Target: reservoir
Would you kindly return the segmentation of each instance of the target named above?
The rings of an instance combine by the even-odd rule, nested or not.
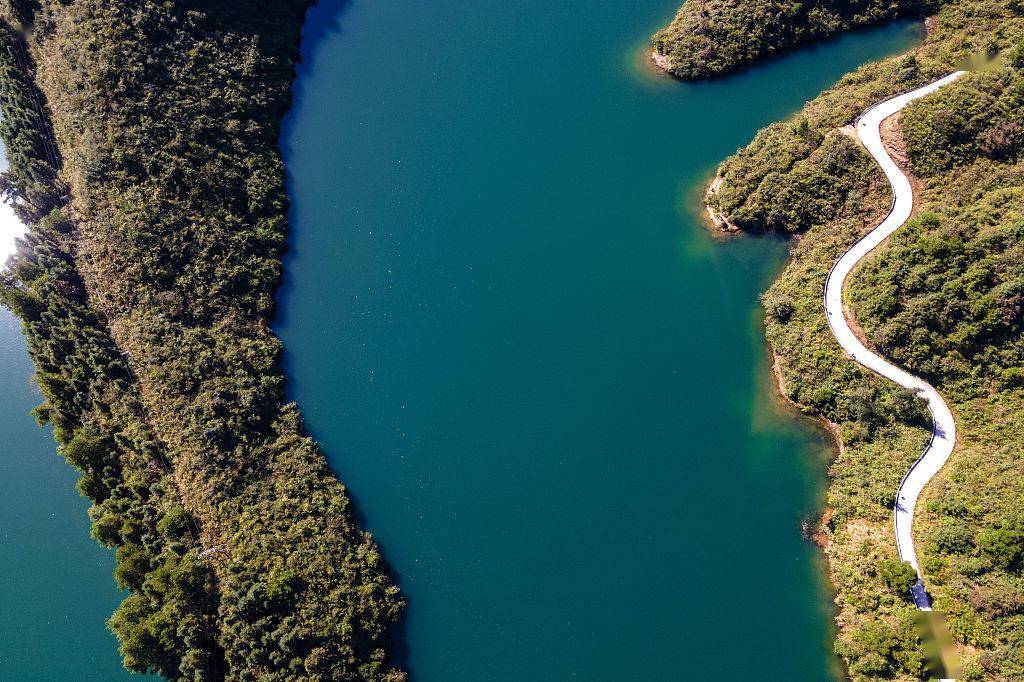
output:
[[[292,228],[277,326],[285,344],[289,392],[356,501],[363,524],[375,534],[410,604],[396,639],[399,659],[415,682],[832,679],[831,612],[820,552],[801,537],[801,522],[820,509],[829,444],[779,404],[771,385],[757,299],[783,265],[788,245],[771,238],[714,241],[700,222],[699,194],[718,161],[858,64],[903,50],[921,38],[917,25],[899,24],[849,36],[714,83],[682,84],[645,69],[642,54],[648,36],[674,14],[676,0],[609,1],[321,0],[308,17],[293,107],[281,135],[292,199]],[[57,454],[49,430],[39,428],[28,412],[41,401],[17,322],[0,308],[0,569],[0,680],[128,680],[105,620],[123,597],[113,582],[113,553],[89,538],[88,504],[73,488],[77,475]]]
[[[699,194],[718,161],[859,64],[906,49],[921,37],[916,25],[899,24],[847,37],[713,83],[683,84],[647,71],[641,55],[649,35],[674,14],[675,0],[619,2],[324,0],[309,15],[293,108],[282,137],[293,203],[291,240],[277,328],[285,344],[289,390],[379,541],[410,603],[399,638],[401,661],[417,682],[557,680],[753,679],[828,680],[834,673],[830,602],[820,552],[801,537],[801,521],[820,509],[829,444],[778,404],[771,385],[757,299],[783,265],[788,245],[771,238],[712,240],[700,220]]]

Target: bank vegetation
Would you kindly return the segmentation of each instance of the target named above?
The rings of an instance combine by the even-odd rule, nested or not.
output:
[[[864,28],[897,18],[922,17],[936,10],[941,0],[687,0],[670,23],[654,34],[651,40],[656,62],[669,73],[685,80],[700,80],[723,75],[806,43],[834,36],[851,29]]]
[[[866,341],[883,355],[935,385],[948,400],[958,424],[958,442],[950,461],[926,489],[918,506],[914,532],[921,568],[938,610],[943,611],[963,661],[965,680],[1024,680],[1024,374],[1024,13],[1016,0],[955,0],[943,3],[923,44],[906,55],[865,65],[810,102],[791,118],[769,126],[719,167],[717,190],[707,198],[712,209],[751,234],[772,231],[795,235],[790,263],[764,296],[767,336],[778,358],[784,391],[802,409],[833,424],[840,446],[830,469],[830,485],[820,531],[836,592],[838,635],[835,647],[854,679],[920,679],[927,676],[926,652],[915,625],[915,609],[905,585],[910,575],[899,565],[892,528],[893,497],[903,474],[921,453],[929,437],[930,421],[912,396],[848,360],[829,331],[822,304],[823,283],[832,264],[858,238],[879,223],[891,205],[891,189],[848,128],[862,112],[883,98],[915,88],[970,62],[986,66],[904,109],[892,141],[905,154],[918,199],[914,217],[849,277],[847,303]]]
[[[83,472],[78,489],[90,499],[93,537],[116,550],[115,581],[130,593],[109,620],[129,670],[185,680],[402,680],[389,660],[390,632],[404,605],[374,539],[359,528],[349,495],[305,430],[296,407],[285,402],[280,345],[270,329],[285,243],[288,204],[278,143],[280,120],[287,107],[306,0],[179,0],[5,0],[0,5],[0,131],[11,161],[0,188],[30,229],[3,280],[3,301],[21,318],[44,399],[35,416],[53,426],[61,454]]]

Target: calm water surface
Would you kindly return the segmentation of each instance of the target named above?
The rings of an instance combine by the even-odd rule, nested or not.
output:
[[[123,669],[115,637],[105,628],[105,621],[124,597],[113,582],[114,554],[89,538],[88,501],[78,495],[75,485],[78,475],[57,455],[49,429],[40,429],[28,412],[43,400],[31,380],[32,370],[18,322],[6,308],[0,310],[0,525],[0,681],[92,680],[105,681],[136,679]]]
[[[279,329],[286,343],[290,388],[385,550],[411,603],[403,634],[405,664],[418,682],[557,680],[750,679],[822,680],[830,677],[829,620],[816,551],[800,539],[799,523],[820,496],[823,443],[773,406],[768,388],[756,297],[781,266],[786,246],[766,239],[713,244],[695,218],[695,193],[718,160],[858,63],[903,49],[919,36],[907,25],[877,30],[799,54],[724,82],[691,86],[643,74],[633,66],[637,48],[675,9],[673,0],[621,2],[322,1],[309,18],[295,104],[283,137],[294,200],[292,245]],[[56,455],[50,435],[27,414],[40,400],[20,333],[10,313],[0,309],[0,680],[127,680],[105,621],[122,597],[112,581],[113,555],[88,538],[87,504],[74,490],[75,473]]]
[[[909,47],[920,31],[906,24],[857,35],[714,84],[687,85],[642,72],[633,59],[647,36],[674,12],[675,0],[599,1],[323,1],[309,18],[295,102],[283,139],[294,201],[292,242],[279,326],[286,348],[291,390],[385,551],[409,600],[404,661],[417,681],[496,680],[829,679],[830,620],[817,551],[801,539],[800,522],[820,500],[825,445],[813,431],[771,406],[757,297],[780,269],[787,246],[764,238],[714,244],[698,221],[694,198],[716,162],[859,63]]]
[[[22,681],[79,680],[111,681],[147,678],[129,675],[122,666],[115,637],[105,628],[105,622],[124,596],[113,583],[114,554],[89,538],[88,501],[79,496],[74,485],[79,476],[56,452],[49,428],[39,429],[29,411],[42,402],[41,393],[31,379],[33,372],[18,320],[6,308],[0,307],[0,680]],[[7,207],[0,207],[0,262],[5,262],[21,229]],[[0,171],[7,168],[5,152],[0,144]]]

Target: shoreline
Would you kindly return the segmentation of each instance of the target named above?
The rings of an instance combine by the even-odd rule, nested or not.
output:
[[[669,75],[672,75],[670,70],[671,64],[670,58],[666,55],[660,54],[656,49],[652,49],[649,55],[649,62],[655,65],[659,69]]]
[[[832,578],[832,566],[827,553],[831,543],[824,529],[831,518],[831,511],[828,505],[828,491],[831,486],[831,480],[829,469],[836,458],[845,454],[845,447],[840,434],[841,427],[823,416],[805,412],[804,407],[787,396],[785,390],[785,380],[782,374],[781,363],[782,359],[768,339],[764,338],[764,342],[768,352],[773,389],[772,393],[777,404],[798,421],[807,424],[829,443],[828,455],[824,462],[825,466],[823,496],[818,505],[819,509],[812,517],[813,523],[806,521],[803,529],[804,537],[818,547],[827,567],[827,577],[831,592],[833,604],[838,592]]]
[[[724,177],[717,175],[708,184],[703,194],[702,201],[704,208],[705,223],[710,222],[710,225],[713,230],[723,236],[739,234],[744,231],[728,219],[725,214],[713,208],[710,203],[709,199],[716,195],[724,182]]]
[[[763,333],[763,317],[758,321],[762,328],[761,340],[767,366],[758,365],[759,389],[765,397],[767,407],[775,417],[792,421],[812,432],[819,441],[820,449],[813,453],[808,452],[803,459],[815,477],[820,476],[809,514],[802,518],[800,530],[802,539],[814,545],[811,555],[817,577],[815,591],[827,624],[823,632],[824,648],[829,652],[831,679],[838,680],[849,679],[845,661],[832,649],[838,632],[837,619],[840,613],[839,591],[833,577],[833,567],[829,552],[831,541],[826,535],[825,527],[831,517],[828,496],[831,483],[830,468],[841,448],[837,426],[818,415],[806,413],[799,404],[788,397],[784,392],[785,382],[781,374],[781,357]]]

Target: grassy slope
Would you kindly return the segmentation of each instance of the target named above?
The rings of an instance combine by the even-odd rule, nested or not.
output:
[[[771,125],[720,167],[721,188],[709,204],[747,231],[778,230],[801,234],[788,267],[765,295],[768,337],[779,357],[784,391],[805,410],[835,423],[842,447],[830,469],[831,483],[822,528],[836,592],[840,630],[836,646],[855,679],[914,679],[924,674],[922,650],[896,558],[891,526],[891,498],[903,473],[920,452],[927,437],[918,406],[904,394],[847,360],[828,331],[821,304],[824,279],[833,260],[888,209],[889,190],[864,153],[836,128],[849,124],[871,103],[949,72],[972,53],[1004,49],[996,72],[969,76],[950,90],[916,104],[902,116],[913,169],[921,176],[923,209],[939,214],[916,219],[850,279],[850,303],[868,340],[887,355],[930,378],[949,399],[960,426],[958,446],[949,465],[925,491],[915,528],[921,563],[938,608],[946,611],[966,665],[964,679],[1020,679],[1024,674],[1024,582],[1021,577],[1024,540],[1019,513],[1024,476],[1021,472],[1022,422],[1021,286],[1019,240],[1024,200],[1020,170],[1014,165],[1024,148],[1018,98],[1024,90],[1010,55],[1024,37],[1024,20],[1016,3],[961,0],[944,5],[925,44],[908,56],[866,65],[808,104],[795,118]]]
[[[46,401],[38,413],[55,424],[63,453],[93,480],[82,491],[93,499],[94,536],[118,549],[117,581],[134,592],[110,620],[130,669],[198,680],[397,680],[404,676],[387,665],[387,635],[403,604],[371,537],[357,527],[346,492],[304,430],[294,406],[284,404],[279,345],[270,328],[286,225],[287,196],[277,144],[280,118],[286,107],[306,0],[109,3],[102,0],[6,2],[2,14],[11,23],[32,19],[35,81],[45,96],[63,161],[59,174],[73,199],[50,201],[56,212],[33,222],[33,232],[5,286],[5,301],[21,315]],[[17,163],[3,189],[23,198],[46,183]],[[5,112],[24,110],[26,97],[5,99]]]

